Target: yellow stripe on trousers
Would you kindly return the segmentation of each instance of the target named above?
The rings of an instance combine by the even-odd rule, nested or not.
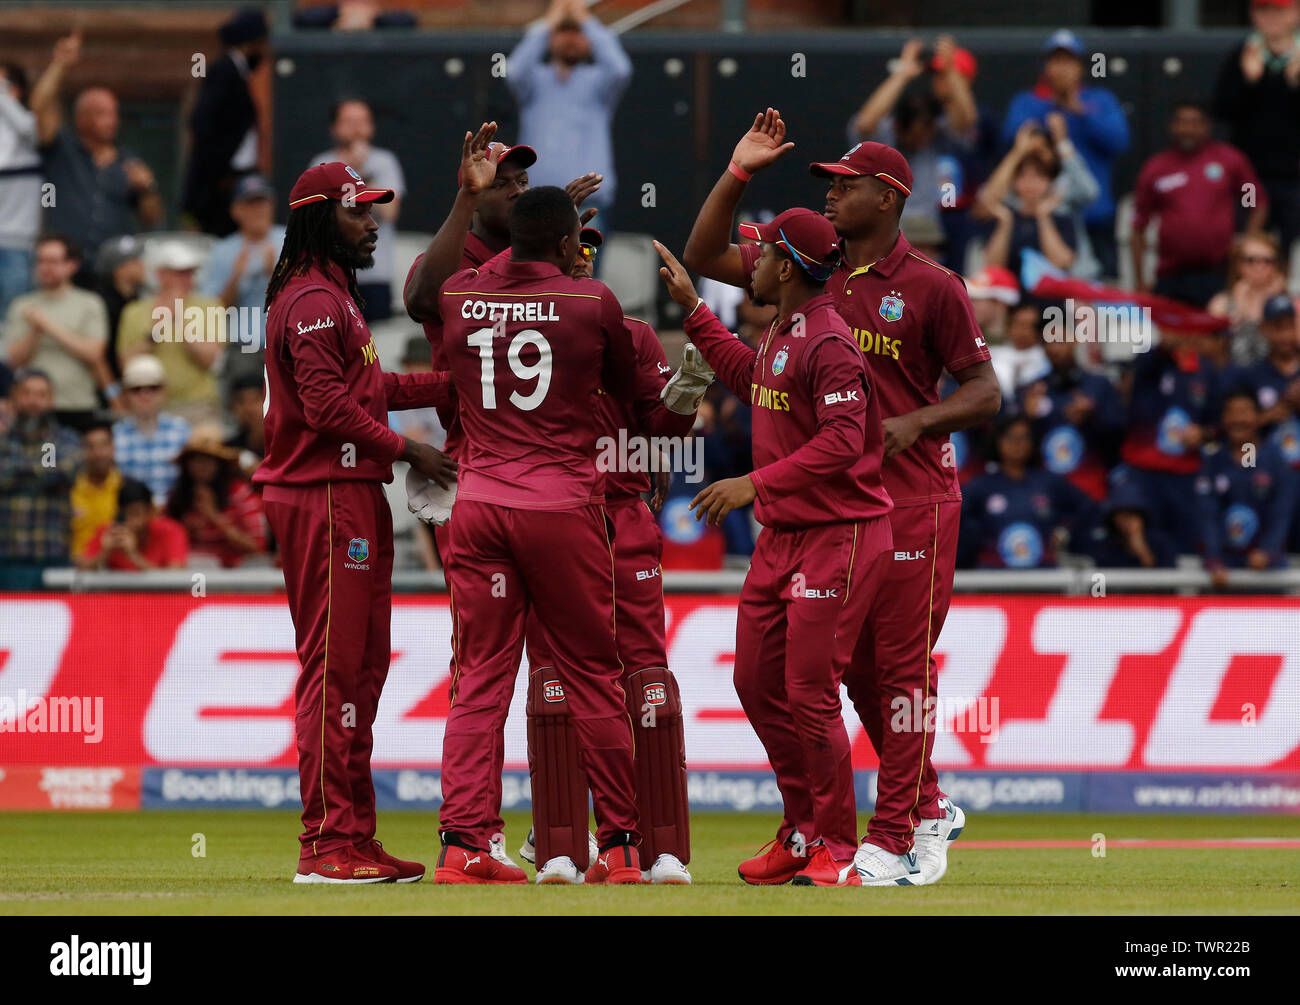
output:
[[[327,620],[325,636],[325,651],[322,678],[321,721],[321,769],[320,774],[322,813],[322,818],[318,831],[318,840],[323,834],[323,829],[328,813],[326,798],[325,773],[326,742],[325,723],[327,713],[326,692],[328,669],[328,659],[332,605],[332,576],[333,538],[334,527],[332,513],[332,484],[327,482],[328,545],[327,552]],[[312,852],[316,853],[315,841]]]

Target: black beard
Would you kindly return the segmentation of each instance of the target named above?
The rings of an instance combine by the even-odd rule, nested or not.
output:
[[[333,251],[333,259],[345,268],[355,271],[370,268],[374,263],[373,252],[361,250],[360,246],[347,246],[336,242]]]

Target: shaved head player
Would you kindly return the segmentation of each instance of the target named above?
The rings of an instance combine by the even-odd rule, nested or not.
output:
[[[617,298],[598,280],[573,280],[569,274],[581,240],[578,213],[564,189],[545,187],[520,195],[511,214],[511,256],[486,268],[457,271],[443,286],[439,300],[445,355],[454,381],[465,390],[459,404],[465,435],[463,470],[452,526],[459,627],[457,668],[444,740],[440,833],[443,843],[435,883],[523,883],[524,872],[491,856],[488,844],[499,811],[505,718],[523,650],[526,617],[533,607],[553,648],[557,682],[567,700],[598,823],[598,879],[613,883],[642,883],[631,733],[615,636],[613,559],[595,444],[601,430],[591,419],[602,391],[629,401],[635,381],[632,346]]]
[[[948,433],[976,424],[996,413],[1001,403],[997,382],[961,278],[913,251],[898,224],[912,185],[911,170],[898,150],[876,143],[861,143],[835,162],[812,164],[812,174],[829,180],[824,213],[839,235],[842,260],[826,287],[867,362],[880,399],[886,455],[882,478],[893,501],[893,567],[888,574],[891,588],[872,610],[844,683],[880,760],[876,810],[855,860],[863,885],[915,884],[911,854],[915,851],[922,883],[936,882],[946,869],[948,843],[962,831],[965,814],[940,792],[932,762],[933,732],[890,729],[891,701],[926,702],[936,695],[936,664],[932,653],[951,599],[961,499],[956,470],[945,447]],[[745,287],[754,268],[755,252],[729,243],[732,218],[750,176],[791,150],[779,112],[769,107],[742,138],[697,219],[683,256],[688,266],[717,280]],[[945,368],[960,385],[952,395],[940,402],[936,385]]]
[[[510,247],[509,217],[517,199],[529,189],[528,168],[538,160],[535,151],[527,145],[510,146],[496,141],[497,123],[486,122],[475,132],[465,132],[457,175],[458,191],[452,207],[427,249],[414,261],[404,286],[404,302],[410,317],[421,324],[431,347],[434,370],[445,369],[442,322],[438,314],[439,287],[450,275],[462,269],[478,267]],[[457,629],[454,543],[449,524],[433,527],[449,595],[453,622],[451,673],[456,675]],[[439,411],[440,421],[447,434],[444,448],[449,457],[458,458],[464,438],[454,398],[449,406]],[[565,190],[577,206],[597,190],[603,177],[590,172],[572,181]],[[497,815],[495,833],[490,842],[490,854],[504,865],[516,868],[506,851],[503,820]],[[584,222],[596,213],[591,209],[583,214]]]
[[[379,230],[370,206],[393,199],[391,190],[372,189],[346,164],[329,162],[306,170],[293,187],[284,246],[268,285],[266,455],[252,479],[261,486],[267,519],[278,540],[301,668],[294,696],[303,828],[296,883],[415,882],[425,874],[423,865],[394,858],[376,840],[375,794],[370,769],[373,721],[389,665],[393,548],[391,513],[381,484],[392,480],[392,462],[400,458],[445,488],[451,484],[456,466],[438,450],[395,433],[387,425],[387,411],[447,405],[450,390],[447,373],[396,374],[383,371],[357,299],[356,269],[370,266]]]
[[[667,667],[665,617],[661,576],[662,534],[642,495],[652,487],[648,472],[618,465],[605,469],[606,512],[613,527],[616,639],[624,674],[623,685],[635,740],[636,791],[642,841],[640,852],[652,884],[689,884],[690,838],[684,734],[680,696],[676,679]],[[577,744],[568,705],[558,681],[552,649],[533,609],[526,629],[530,674],[527,711],[534,826],[520,856],[539,865],[537,883],[598,882],[602,871],[594,863],[586,878],[588,801],[586,780],[576,756]],[[656,333],[646,321],[624,317],[635,357],[635,385],[631,402],[600,394],[597,423],[611,440],[627,437],[681,437],[691,432],[699,400],[682,402],[680,411],[665,407],[660,398],[672,372]],[[591,279],[595,256],[604,240],[598,230],[584,227],[571,271],[573,279]],[[651,504],[658,509],[667,484],[660,483]]]

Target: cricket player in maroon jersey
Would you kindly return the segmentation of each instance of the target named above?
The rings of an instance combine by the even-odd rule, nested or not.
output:
[[[460,270],[445,282],[440,297],[444,352],[454,381],[466,389],[459,405],[465,440],[452,534],[459,623],[457,665],[444,740],[440,833],[443,843],[435,883],[524,883],[525,873],[492,857],[489,842],[499,811],[504,722],[523,650],[526,616],[534,608],[552,646],[558,684],[568,704],[597,817],[599,854],[589,878],[614,883],[642,883],[631,733],[614,630],[614,572],[595,443],[601,430],[592,420],[602,391],[628,401],[634,382],[632,347],[617,299],[602,283],[568,277],[581,235],[578,214],[565,190],[546,186],[520,195],[511,214],[511,256],[485,269]]]
[[[690,431],[708,379],[695,381],[684,396],[664,394],[672,371],[654,328],[639,319],[624,317],[635,356],[635,386],[630,404],[601,393],[598,420],[606,438],[599,442],[598,465],[605,475],[605,509],[613,529],[616,639],[633,733],[642,860],[649,865],[646,877],[655,884],[689,884],[690,837],[683,720],[678,685],[667,664],[661,564],[662,534],[651,510],[660,508],[670,480],[669,471],[656,471],[655,493],[648,507],[641,497],[651,490],[650,471],[630,466],[631,457],[619,457],[616,445],[642,436],[651,447],[656,437],[685,437]],[[558,684],[552,649],[533,609],[527,622],[529,755],[534,826],[519,854],[528,862],[540,862],[538,884],[581,882],[588,855],[588,797],[586,780],[576,756],[577,745],[568,705]],[[583,228],[570,275],[575,279],[592,279],[594,259],[604,240],[596,228]]]
[[[369,204],[393,199],[391,190],[369,188],[347,164],[331,163],[308,168],[293,185],[285,243],[268,286],[266,456],[253,478],[262,488],[267,518],[279,542],[301,669],[295,693],[295,719],[304,827],[296,883],[415,882],[424,876],[424,866],[389,856],[376,839],[375,795],[370,768],[373,723],[390,659],[391,574],[393,557],[391,515],[381,483],[391,481],[393,460],[402,459],[446,489],[454,478],[455,464],[437,450],[389,430],[388,410],[447,405],[451,393],[447,373],[401,375],[384,371],[357,302],[356,270],[370,265],[379,231]]]
[[[414,261],[404,286],[404,300],[410,318],[420,323],[431,346],[434,370],[446,369],[442,346],[442,327],[438,312],[438,292],[442,283],[456,271],[480,266],[510,247],[509,219],[515,200],[529,188],[527,169],[538,159],[534,150],[526,145],[509,146],[495,141],[497,123],[487,121],[475,132],[465,132],[457,175],[458,194],[449,213],[426,250]],[[455,676],[457,625],[452,534],[449,524],[433,527],[448,590],[453,623],[451,673]],[[458,458],[464,440],[460,421],[454,402],[438,414],[446,434],[444,449],[449,457]],[[603,177],[589,172],[565,186],[577,206],[597,190]],[[515,867],[505,850],[504,822],[498,817],[490,851],[501,863]],[[584,222],[596,213],[591,209],[583,214]]]
[[[762,529],[739,600],[734,684],[747,716],[767,753],[783,797],[784,818],[770,847],[739,866],[740,877],[751,884],[843,885],[857,883],[854,860],[858,840],[851,752],[838,689],[865,621],[881,590],[893,587],[882,578],[892,546],[889,497],[880,479],[884,452],[877,401],[861,354],[824,288],[839,256],[835,231],[826,218],[809,209],[790,209],[765,225],[741,223],[741,232],[759,242],[750,285],[756,303],[777,305],[778,313],[757,351],[730,334],[698,297],[683,267],[658,243],[670,294],[687,312],[685,332],[727,386],[752,408],[754,472],[710,485],[691,501],[698,517],[717,525],[729,511],[752,502]]]
[[[864,886],[912,882],[910,852],[915,850],[923,883],[935,882],[946,871],[947,846],[964,828],[964,813],[940,792],[931,759],[934,733],[888,728],[895,711],[935,699],[937,667],[932,653],[951,599],[961,495],[946,434],[975,424],[996,413],[1001,403],[996,379],[961,278],[913,251],[898,223],[913,183],[909,166],[898,150],[876,143],[860,143],[836,162],[812,164],[813,175],[831,179],[824,211],[840,238],[841,261],[827,288],[867,362],[880,400],[886,456],[882,477],[896,508],[891,515],[894,539],[889,593],[878,597],[844,683],[880,760],[876,810],[854,862]],[[754,268],[755,251],[729,244],[731,219],[750,176],[791,150],[779,112],[768,108],[736,146],[731,161],[700,212],[683,256],[689,266],[712,278],[743,286]],[[946,368],[960,387],[940,402],[936,383]]]

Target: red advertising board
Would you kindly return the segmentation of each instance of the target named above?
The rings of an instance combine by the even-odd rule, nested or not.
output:
[[[936,649],[940,665],[938,706],[900,708],[899,715],[933,715],[938,727],[934,760],[942,769],[1112,771],[1300,771],[1300,598],[1069,598],[964,596],[956,600]],[[292,699],[297,668],[292,627],[282,596],[199,597],[153,594],[52,595],[0,595],[0,767],[9,772],[0,786],[32,786],[31,777],[12,773],[19,766],[103,767],[151,765],[285,767],[295,764]],[[736,602],[734,596],[670,596],[667,601],[669,664],[680,680],[691,769],[763,769],[767,762],[731,686]],[[397,597],[393,615],[393,662],[375,730],[375,767],[437,767],[448,705],[450,617],[445,597]],[[507,768],[525,767],[524,675],[520,675],[507,726]],[[48,782],[64,791],[108,792],[110,801],[132,783],[129,772],[120,780],[66,776]],[[845,705],[857,769],[874,768],[874,756],[851,707]]]

